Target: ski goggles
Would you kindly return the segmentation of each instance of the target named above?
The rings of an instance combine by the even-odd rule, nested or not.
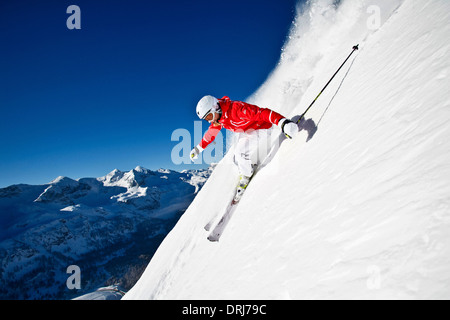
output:
[[[215,112],[211,110],[202,118],[205,120],[209,122],[210,123],[212,122],[215,117]]]

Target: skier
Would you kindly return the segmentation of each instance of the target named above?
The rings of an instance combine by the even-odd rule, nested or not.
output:
[[[240,101],[233,101],[225,95],[221,100],[207,94],[197,104],[196,111],[199,118],[206,120],[211,124],[200,143],[191,150],[190,157],[193,162],[198,156],[208,145],[214,141],[219,131],[223,128],[239,133],[234,155],[234,161],[239,170],[239,181],[236,192],[236,198],[239,198],[246,188],[254,172],[254,168],[251,157],[258,145],[258,139],[262,131],[266,131],[272,127],[272,125],[277,125],[288,138],[293,138],[298,131],[298,126],[294,123],[280,114],[267,108],[263,108]]]

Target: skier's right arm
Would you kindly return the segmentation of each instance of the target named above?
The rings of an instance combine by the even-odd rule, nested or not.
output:
[[[190,153],[190,157],[191,161],[193,161],[197,159],[199,154],[204,150],[198,145],[196,146],[192,149]]]
[[[197,159],[199,154],[211,143],[213,142],[221,129],[221,125],[217,125],[214,123],[212,123],[205,134],[204,134],[203,138],[199,144],[193,148],[190,154],[190,158],[192,162],[193,161]]]

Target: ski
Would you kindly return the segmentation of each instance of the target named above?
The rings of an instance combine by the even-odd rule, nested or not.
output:
[[[210,242],[218,242],[225,228],[234,212],[246,189],[243,189],[239,194],[236,190],[232,199],[221,218],[215,227],[207,238]],[[214,222],[216,217],[205,226],[205,230],[209,231]],[[257,173],[255,172],[253,176]],[[250,184],[251,178],[249,182]]]
[[[215,220],[216,216],[214,216],[214,218],[209,221],[204,227],[204,228],[206,231],[210,231],[211,227],[213,224]]]
[[[234,199],[228,206],[225,212],[220,220],[216,226],[211,232],[207,238],[209,241],[214,242],[218,242],[220,238],[224,231],[224,230],[228,223],[237,206],[237,203],[234,203]]]
[[[245,189],[244,189],[239,192],[238,191],[236,186],[236,189],[233,194],[233,197],[231,198],[230,203],[226,209],[225,212],[224,216],[226,213],[230,208],[230,206],[236,205],[239,202],[243,195],[245,191]],[[220,212],[214,216],[204,227],[204,228],[206,231],[210,231],[211,228],[217,220],[220,214]],[[257,169],[255,169],[255,173],[253,175],[250,179],[248,183],[249,184],[251,180],[256,173]]]
[[[220,212],[216,213],[204,227],[204,228],[206,231],[210,231],[212,227],[215,223],[223,211],[218,211]],[[232,205],[234,200],[235,194],[234,192],[233,195],[231,199],[229,199],[228,205],[225,211],[225,214],[229,209],[230,205]],[[224,215],[223,213],[222,216]]]

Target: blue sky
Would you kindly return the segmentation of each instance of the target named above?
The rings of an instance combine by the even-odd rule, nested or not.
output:
[[[45,184],[60,175],[74,178],[103,176],[114,169],[129,170],[139,165],[151,169],[165,168],[180,170],[196,167],[184,165],[173,165],[170,152],[177,142],[171,141],[172,132],[179,127],[194,132],[195,104],[205,93],[220,97],[227,95],[236,100],[242,100],[251,95],[263,82],[276,65],[295,13],[296,0],[229,0],[225,1],[203,0],[182,1],[104,0],[38,1],[10,0],[0,2],[0,188],[16,183]],[[70,30],[66,27],[67,7],[74,4],[81,8],[81,30]]]

